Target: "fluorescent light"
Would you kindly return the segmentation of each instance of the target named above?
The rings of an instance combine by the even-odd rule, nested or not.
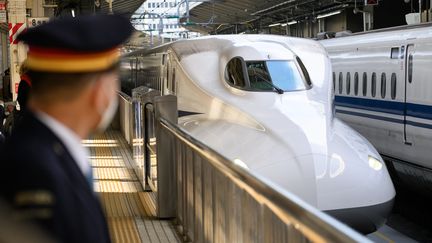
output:
[[[74,9],[71,10],[72,16],[73,17],[75,17],[75,13]]]
[[[282,24],[282,26],[291,25],[299,23],[298,22],[294,20],[295,21],[292,21]]]
[[[328,17],[339,14],[343,11],[342,10],[338,10],[338,11],[328,13],[320,15],[317,16],[317,19],[325,18]]]
[[[269,27],[279,26],[282,24],[280,23],[274,23],[276,24],[271,24],[267,26]]]

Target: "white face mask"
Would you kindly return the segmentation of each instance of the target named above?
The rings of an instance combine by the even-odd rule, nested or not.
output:
[[[110,100],[110,103],[108,107],[103,111],[99,111],[99,113],[102,117],[98,124],[96,129],[98,132],[102,132],[106,130],[110,124],[113,118],[116,113],[118,105],[118,100],[117,96],[114,96],[114,98]]]

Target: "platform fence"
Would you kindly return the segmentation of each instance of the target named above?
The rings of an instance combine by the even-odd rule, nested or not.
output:
[[[156,143],[157,195],[157,215],[161,218],[173,218],[184,241],[193,242],[264,242],[268,243],[301,242],[370,242],[367,238],[303,201],[295,195],[278,187],[270,181],[258,177],[246,169],[234,163],[196,139],[177,125],[177,102],[175,96],[154,96],[146,101],[152,103],[155,140],[151,143]],[[148,114],[143,109],[140,114]],[[148,121],[148,116],[140,121]],[[144,165],[151,161],[143,161]],[[143,141],[144,146],[148,141]]]

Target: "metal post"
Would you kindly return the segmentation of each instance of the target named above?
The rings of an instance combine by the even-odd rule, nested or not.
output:
[[[109,8],[109,13],[112,14],[113,12],[113,0],[106,0],[107,4],[108,2]]]
[[[158,29],[160,41],[161,42],[158,42],[163,44],[164,40],[163,42],[163,35],[162,37],[163,31],[163,20],[161,15],[157,14],[157,15],[159,18],[159,22]]]
[[[170,95],[165,96],[160,96],[154,97],[153,102],[155,110],[156,136],[157,145],[156,149],[157,153],[157,182],[158,186],[157,195],[157,216],[160,218],[171,218],[176,216],[176,206],[177,204],[175,198],[176,193],[175,166],[175,157],[176,153],[175,148],[175,142],[167,131],[162,128],[159,119],[161,117],[177,125],[178,114],[177,105],[177,100],[176,96]]]
[[[432,13],[432,0],[430,0],[429,11],[429,20],[427,21],[431,21],[432,19],[432,15],[431,17]]]
[[[366,18],[366,14],[368,14],[364,11],[363,12],[363,23],[364,31],[367,31],[367,25],[366,21],[367,22]],[[367,2],[367,0],[364,1],[364,6],[366,6]],[[364,10],[366,9],[362,9]]]
[[[186,10],[187,22],[185,23],[189,23],[190,22],[189,7],[189,0],[186,0]]]
[[[150,45],[152,48],[154,44],[153,41],[153,30],[150,30]]]
[[[422,23],[422,0],[419,0],[419,15],[420,23]]]

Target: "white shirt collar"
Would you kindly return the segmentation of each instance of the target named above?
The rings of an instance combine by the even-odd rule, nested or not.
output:
[[[36,112],[36,117],[50,129],[63,143],[67,150],[75,161],[82,172],[85,176],[91,173],[91,167],[88,160],[89,153],[87,149],[82,146],[81,140],[79,136],[70,129],[58,121],[47,114],[42,112]]]

